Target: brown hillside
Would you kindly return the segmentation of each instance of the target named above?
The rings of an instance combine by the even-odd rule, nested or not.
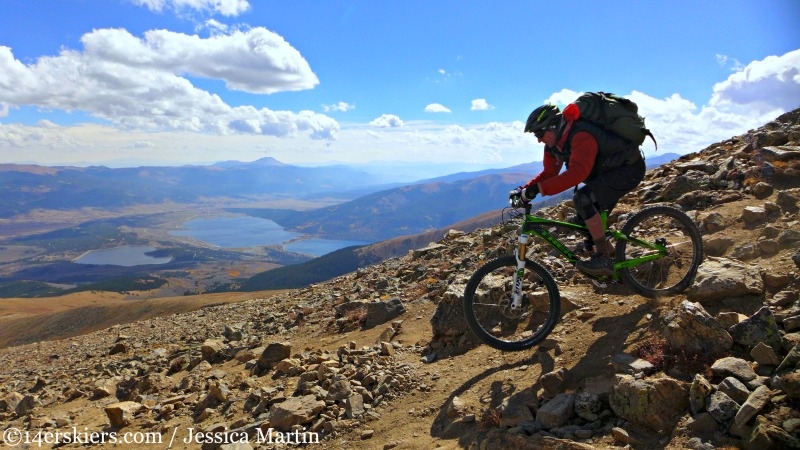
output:
[[[600,290],[570,267],[556,262],[542,249],[535,256],[550,261],[563,296],[563,317],[545,344],[526,352],[504,353],[476,344],[464,325],[459,306],[464,284],[473,271],[491,256],[509,252],[514,226],[484,228],[471,233],[453,231],[434,244],[316,286],[267,297],[252,293],[249,299],[115,326],[63,340],[45,341],[0,350],[0,424],[4,430],[67,432],[74,429],[122,439],[124,433],[149,433],[162,439],[157,448],[180,448],[294,448],[295,442],[279,446],[263,440],[321,439],[303,448],[357,449],[506,448],[529,449],[657,448],[674,449],[750,448],[767,449],[800,448],[800,375],[799,231],[800,171],[800,109],[758,129],[711,146],[649,173],[643,185],[619,204],[618,213],[636,210],[647,204],[666,202],[681,206],[702,228],[707,256],[694,285],[685,294],[650,302],[619,283]],[[190,433],[203,432],[237,444],[185,442]],[[543,212],[559,218],[572,212],[568,202]],[[116,444],[98,448],[145,448],[144,444]],[[7,446],[15,443],[14,431],[3,434]],[[708,349],[703,353],[684,351],[689,345]]]

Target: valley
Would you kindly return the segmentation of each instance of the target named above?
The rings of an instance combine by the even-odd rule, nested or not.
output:
[[[198,218],[213,218],[229,214],[222,208],[207,204],[197,205],[172,205],[167,209],[160,205],[138,207],[133,210],[119,211],[94,210],[80,218],[70,212],[52,211],[38,213],[50,217],[49,227],[40,222],[38,226],[26,227],[24,222],[15,224],[7,223],[1,228],[5,235],[0,244],[0,297],[29,297],[48,296],[82,290],[108,290],[120,292],[140,290],[124,286],[132,280],[150,280],[152,288],[147,292],[150,297],[186,295],[210,291],[216,288],[273,268],[310,260],[311,256],[283,251],[280,245],[247,247],[226,249],[186,236],[180,236],[172,233],[187,221]],[[83,264],[74,262],[89,252],[105,249],[122,248],[126,246],[148,246],[156,250],[149,255],[168,262],[125,266],[118,262],[114,264]],[[154,286],[152,280],[160,280]]]

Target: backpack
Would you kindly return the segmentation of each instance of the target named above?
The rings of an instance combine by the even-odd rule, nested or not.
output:
[[[628,141],[640,146],[648,136],[652,139],[657,149],[657,142],[650,130],[645,127],[644,118],[638,115],[638,107],[633,101],[611,93],[599,92],[589,92],[579,96],[574,103],[579,109],[579,119],[593,123],[619,136]]]

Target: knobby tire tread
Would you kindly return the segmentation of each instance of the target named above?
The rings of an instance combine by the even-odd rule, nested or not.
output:
[[[466,322],[472,331],[481,341],[494,348],[504,351],[519,351],[529,349],[546,338],[556,325],[560,317],[560,294],[557,284],[550,273],[543,267],[534,261],[526,260],[525,271],[533,271],[542,281],[549,294],[549,309],[547,319],[540,330],[529,338],[519,341],[508,341],[496,338],[480,325],[476,316],[473,302],[475,293],[483,278],[498,268],[507,267],[516,268],[516,257],[512,254],[491,260],[476,270],[467,283],[464,296],[464,310]]]
[[[680,293],[690,286],[693,282],[703,258],[703,251],[702,236],[700,230],[691,218],[683,212],[673,207],[665,205],[648,206],[630,217],[623,227],[622,233],[629,236],[634,228],[652,216],[661,215],[671,216],[687,229],[692,242],[694,257],[689,269],[684,277],[677,283],[669,288],[661,289],[651,288],[642,284],[631,274],[629,269],[622,269],[620,273],[622,280],[640,294],[649,298]],[[617,260],[625,259],[626,241],[619,241],[616,246],[616,256]]]

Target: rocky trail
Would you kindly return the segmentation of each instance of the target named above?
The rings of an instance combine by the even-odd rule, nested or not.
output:
[[[249,448],[412,449],[453,448],[582,449],[609,448],[709,449],[718,448],[771,449],[800,448],[800,276],[800,109],[748,133],[711,146],[649,172],[643,184],[619,204],[612,220],[648,204],[665,202],[682,207],[702,229],[706,256],[693,286],[682,295],[650,301],[618,283],[601,290],[540,246],[534,256],[552,270],[561,288],[563,317],[547,341],[528,351],[506,354],[479,344],[467,329],[460,304],[464,286],[472,272],[486,260],[510,252],[516,224],[504,224],[467,234],[454,231],[426,247],[324,283],[291,292],[254,294],[251,300],[206,305],[197,310],[128,323],[71,338],[0,349],[0,446],[27,448]],[[568,202],[540,212],[561,220],[574,212]]]

